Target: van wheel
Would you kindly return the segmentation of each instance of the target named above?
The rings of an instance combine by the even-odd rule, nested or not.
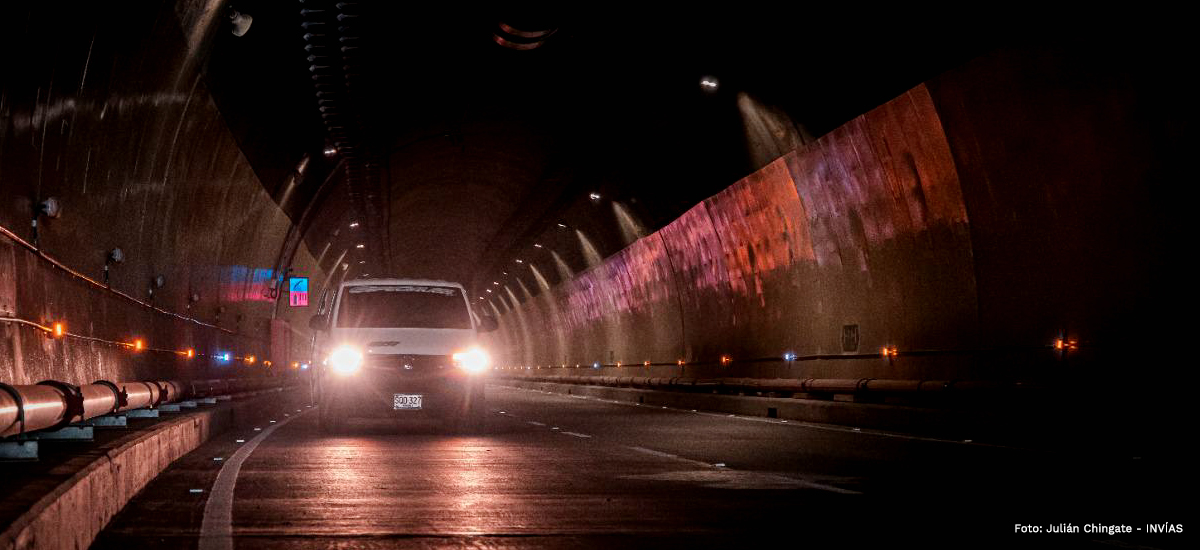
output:
[[[340,417],[331,403],[323,402],[318,405],[318,418],[320,430],[324,433],[332,435],[341,433],[344,429],[344,418]]]
[[[475,402],[464,411],[459,412],[455,414],[447,420],[447,428],[452,433],[463,435],[470,435],[479,434],[485,431],[486,425],[486,406],[482,403]]]

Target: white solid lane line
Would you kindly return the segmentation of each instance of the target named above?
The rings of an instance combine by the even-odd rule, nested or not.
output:
[[[711,464],[648,448],[633,446],[626,446],[626,448],[642,453],[662,458],[666,458],[702,468],[728,470],[736,473],[732,475],[745,477],[760,483],[776,483],[783,482],[788,484],[842,494],[861,495],[861,492],[795,477],[791,475],[784,475],[763,473],[746,470],[738,470],[728,469],[725,463]]]
[[[232,505],[237,478],[243,463],[263,440],[280,427],[305,413],[291,417],[287,417],[283,421],[271,424],[265,429],[255,428],[259,433],[240,447],[223,465],[215,481],[209,498],[205,507],[199,542],[199,550],[232,550]]]

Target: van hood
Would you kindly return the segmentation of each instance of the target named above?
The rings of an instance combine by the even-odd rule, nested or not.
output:
[[[473,329],[384,328],[336,328],[331,333],[333,346],[348,344],[354,345],[371,355],[395,355],[400,354],[423,355],[449,355],[462,350],[476,343],[476,335]]]

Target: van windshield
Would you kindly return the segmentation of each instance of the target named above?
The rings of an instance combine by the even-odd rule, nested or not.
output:
[[[336,326],[344,328],[419,328],[442,329],[472,329],[471,321],[460,289],[452,287],[417,285],[362,285],[345,287],[342,292]]]

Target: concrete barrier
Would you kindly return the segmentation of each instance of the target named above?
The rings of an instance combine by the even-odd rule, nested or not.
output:
[[[650,405],[752,416],[757,416],[951,438],[975,438],[1002,433],[1004,421],[998,416],[975,412],[954,411],[912,407],[791,398],[754,397],[575,384],[568,384],[507,379],[495,382],[500,385]]]

